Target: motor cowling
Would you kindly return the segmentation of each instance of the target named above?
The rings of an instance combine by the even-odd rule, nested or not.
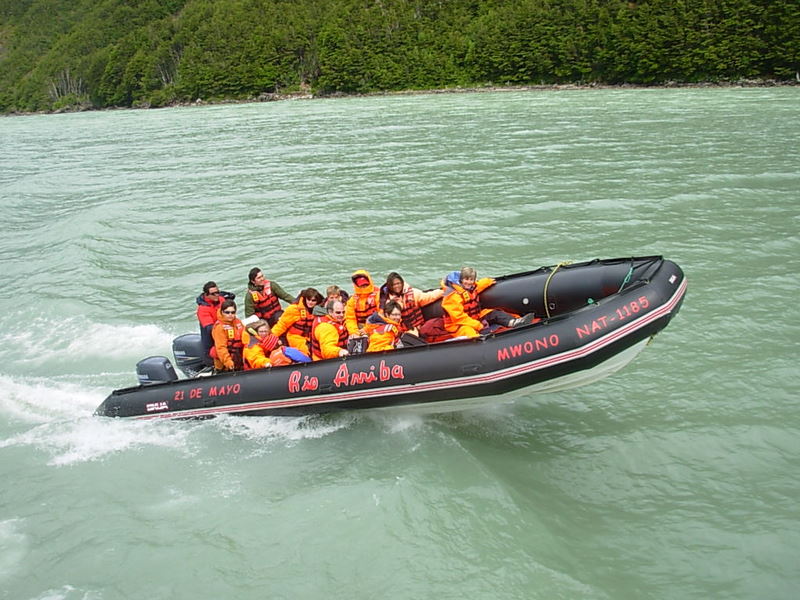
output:
[[[149,385],[172,382],[177,380],[178,376],[173,367],[169,359],[163,356],[152,356],[139,361],[136,366],[137,377],[141,385]]]
[[[183,372],[186,377],[191,378],[196,376],[201,372],[208,369],[210,360],[204,347],[200,334],[194,333],[190,333],[176,337],[173,341],[173,354],[178,368]]]

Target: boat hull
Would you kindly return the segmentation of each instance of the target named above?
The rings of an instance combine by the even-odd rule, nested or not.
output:
[[[482,304],[522,313],[532,310],[541,315],[551,314],[536,324],[476,338],[270,369],[240,372],[116,390],[96,409],[98,415],[140,419],[173,418],[200,418],[223,414],[250,415],[290,415],[422,404],[437,411],[473,407],[475,398],[491,399],[520,388],[531,388],[531,392],[549,392],[587,384],[615,372],[635,357],[651,337],[663,329],[679,310],[686,291],[686,280],[679,266],[658,256],[590,262],[501,277],[496,284],[481,296]],[[426,307],[426,316],[435,316],[439,306]]]

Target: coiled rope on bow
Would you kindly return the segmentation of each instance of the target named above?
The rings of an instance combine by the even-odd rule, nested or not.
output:
[[[564,261],[557,264],[550,273],[545,283],[544,287],[543,296],[544,304],[545,308],[546,316],[549,320],[550,316],[549,304],[547,298],[547,293],[550,282],[556,272],[560,267],[572,264],[572,261]]]

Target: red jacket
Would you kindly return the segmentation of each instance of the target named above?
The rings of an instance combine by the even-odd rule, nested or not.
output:
[[[202,294],[196,299],[197,307],[196,313],[201,329],[209,326],[213,326],[217,319],[217,315],[222,303],[225,299],[220,295],[215,298]]]
[[[214,344],[212,336],[212,329],[217,320],[217,315],[222,303],[226,299],[221,294],[215,298],[201,294],[196,298],[197,308],[196,313],[200,328],[201,339],[206,354],[210,351]]]

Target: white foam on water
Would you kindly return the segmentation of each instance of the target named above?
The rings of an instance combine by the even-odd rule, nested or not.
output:
[[[0,582],[8,578],[15,574],[23,561],[27,553],[30,546],[30,542],[27,535],[20,531],[23,521],[20,519],[8,519],[10,520],[0,521]]]
[[[212,431],[253,442],[253,449],[264,451],[264,442],[293,442],[324,437],[351,426],[357,420],[357,415],[338,415],[329,418],[316,416],[286,417],[243,417],[223,416],[202,423],[182,421],[137,421],[93,416],[93,412],[109,391],[104,388],[93,388],[77,383],[0,375],[0,413],[12,426],[12,432],[0,441],[0,448],[23,447],[35,448],[47,455],[47,465],[61,466],[103,459],[111,455],[152,447],[169,448],[192,454],[196,445],[210,443],[208,436],[197,437],[195,433]]]
[[[324,437],[351,426],[357,419],[356,415],[348,414],[343,414],[330,418],[311,416],[289,417],[243,417],[227,416],[219,417],[212,424],[221,430],[232,435],[254,441],[273,440],[299,441],[306,439],[315,439]]]
[[[427,421],[426,416],[421,412],[415,411],[413,407],[405,407],[405,410],[399,410],[392,412],[373,410],[368,411],[364,414],[374,422],[381,426],[384,430],[390,433],[400,433],[417,430],[423,427]]]
[[[106,392],[100,389],[91,389],[78,383],[60,382],[42,378],[23,378],[0,375],[0,414],[4,414],[16,420],[28,423],[46,423],[54,420],[74,418],[91,414],[105,397]]]
[[[0,448],[24,446],[39,449],[50,456],[48,465],[65,465],[99,459],[118,452],[146,446],[155,446],[186,449],[191,428],[185,424],[167,422],[149,423],[108,419],[93,416],[94,409],[101,403],[108,391],[101,388],[93,389],[77,383],[61,382],[46,379],[16,378],[0,375],[0,412],[13,427],[14,423],[34,426],[0,440]]]
[[[82,339],[74,339],[67,348],[67,352],[70,356],[75,352],[82,352],[91,357],[112,357],[117,358],[133,356],[137,360],[142,357],[153,354],[155,350],[164,353],[171,352],[171,345],[174,335],[152,324],[133,326],[117,326],[99,324],[87,331]]]
[[[173,487],[167,488],[167,498],[163,501],[152,504],[149,507],[153,514],[163,514],[164,511],[177,511],[182,510],[189,506],[201,504],[205,498],[194,494],[189,494],[184,490]]]
[[[126,359],[131,361],[131,369],[135,362],[146,356],[171,353],[171,345],[174,335],[153,324],[133,325],[96,323],[82,316],[58,320],[47,317],[38,317],[31,319],[26,328],[16,331],[8,329],[0,337],[0,346],[11,348],[13,354],[10,358],[23,365],[35,364],[40,365],[44,362],[57,362],[78,363],[90,360]],[[35,341],[33,350],[30,344]],[[13,352],[15,347],[20,350]]]
[[[26,446],[38,449],[50,455],[48,466],[61,466],[103,459],[112,454],[140,449],[144,447],[157,447],[178,449],[184,451],[190,451],[189,437],[192,429],[188,424],[167,422],[151,423],[126,421],[88,416],[74,421],[66,422],[62,421],[46,423],[0,441],[0,448]]]
[[[71,585],[65,584],[59,588],[46,590],[32,600],[99,600],[104,596],[98,592],[80,590]]]

